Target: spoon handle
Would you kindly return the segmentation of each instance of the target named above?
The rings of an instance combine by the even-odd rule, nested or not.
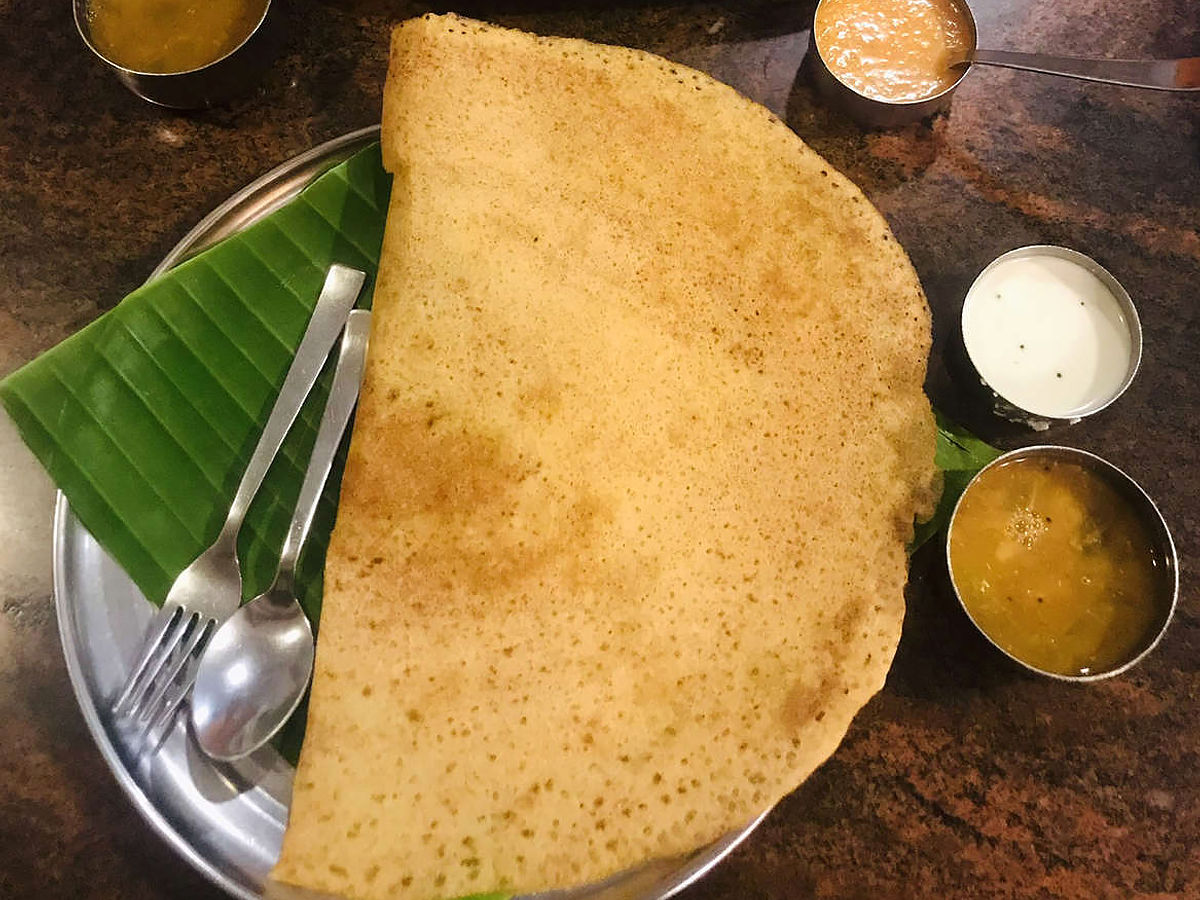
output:
[[[1170,91],[1185,91],[1200,90],[1200,57],[1169,60],[1137,60],[1077,58],[999,50],[977,50],[971,54],[970,63],[998,66],[1118,85]]]
[[[356,403],[364,371],[371,316],[368,310],[356,310],[351,312],[345,326],[330,394],[323,412],[318,431],[292,519],[283,546],[274,584],[271,593],[283,588],[290,593],[293,585],[296,565],[312,522],[337,450]]]

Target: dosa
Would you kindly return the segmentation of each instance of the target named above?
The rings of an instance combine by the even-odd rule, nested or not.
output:
[[[489,890],[525,892],[597,881],[648,859],[686,853],[747,822],[795,787],[834,751],[855,713],[882,685],[900,635],[912,518],[932,503],[934,424],[922,387],[931,334],[927,305],[909,260],[867,199],[770,113],[702,74],[643,52],[524,34],[450,16],[409,20],[394,31],[384,101],[383,154],[395,178],[378,281],[370,357],[329,554],[311,709],[277,881],[354,898],[446,898]]]

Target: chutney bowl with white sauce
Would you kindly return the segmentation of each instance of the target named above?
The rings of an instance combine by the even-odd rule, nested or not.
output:
[[[1141,323],[1130,294],[1108,270],[1084,253],[1056,245],[1030,245],[1002,253],[978,274],[965,296],[960,317],[961,340],[972,369],[991,402],[994,414],[1040,432],[1055,424],[1073,424],[1110,406],[1127,390],[1139,370],[1143,348]]]

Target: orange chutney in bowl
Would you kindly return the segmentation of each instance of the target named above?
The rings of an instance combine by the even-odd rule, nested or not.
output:
[[[975,46],[973,19],[958,0],[822,0],[816,11],[813,34],[822,59],[837,79],[860,94],[879,101],[892,102],[917,101],[930,98],[953,86],[964,71],[954,65],[964,60]]]

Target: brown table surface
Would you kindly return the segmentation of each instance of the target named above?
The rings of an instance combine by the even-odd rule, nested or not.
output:
[[[1200,97],[1122,89],[994,69],[971,72],[946,118],[897,131],[867,133],[823,108],[797,70],[806,48],[813,2],[680,5],[533,2],[459,7],[461,12],[535,30],[641,47],[706,70],[772,109],[867,192],[909,251],[934,308],[935,340],[928,390],[934,402],[1006,448],[1036,440],[987,418],[946,364],[963,295],[976,272],[1001,251],[1030,243],[1063,243],[1106,264],[1136,299],[1144,328],[1145,354],[1138,379],[1116,406],[1078,425],[1051,429],[1045,440],[1095,450],[1131,473],[1160,504],[1180,551],[1183,583],[1174,624],[1155,653],[1129,674],[1086,687],[1039,680],[1007,663],[975,635],[949,595],[937,546],[915,558],[903,639],[886,689],[863,710],[837,753],[688,898],[1200,896],[1200,598],[1194,578],[1200,517]],[[289,37],[280,57],[255,94],[222,110],[184,116],[153,108],[129,94],[89,56],[75,32],[66,0],[0,0],[0,374],[12,370],[113,306],[204,213],[257,175],[319,142],[378,120],[389,24],[425,8],[380,0],[288,3]],[[0,898],[214,898],[221,896],[144,825],[105,767],[78,713],[60,651],[49,580],[52,487],[0,416]],[[1082,55],[1176,57],[1200,54],[1200,6],[1192,0],[976,0],[981,45]]]

